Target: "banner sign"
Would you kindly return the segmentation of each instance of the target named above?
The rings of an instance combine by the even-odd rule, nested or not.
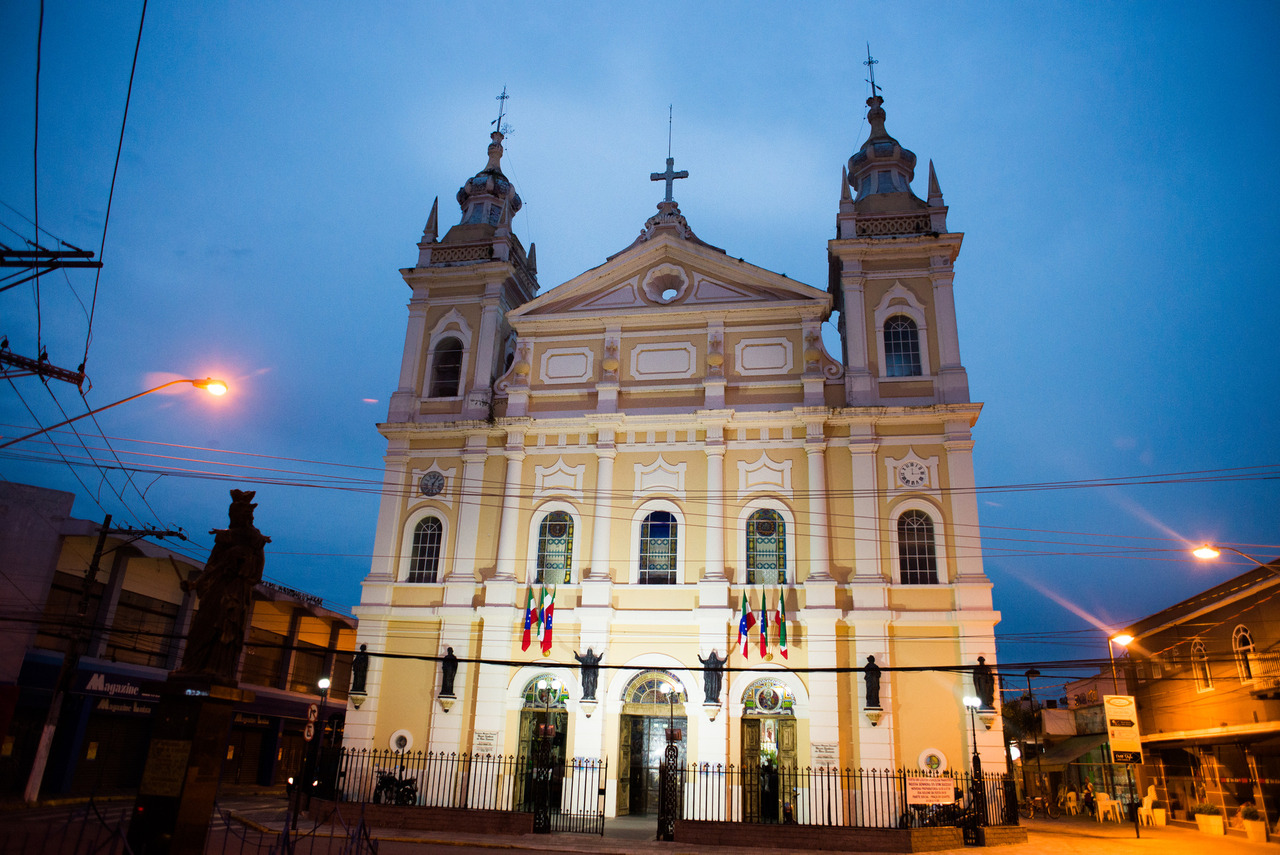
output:
[[[1142,764],[1142,747],[1135,701],[1134,696],[1104,695],[1103,699],[1108,738],[1114,763]]]

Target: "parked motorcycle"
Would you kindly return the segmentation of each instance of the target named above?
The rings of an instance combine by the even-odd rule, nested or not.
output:
[[[417,798],[417,780],[413,777],[400,778],[398,772],[379,770],[377,774],[377,782],[373,796],[373,802],[377,804],[392,804],[404,806],[416,804]]]

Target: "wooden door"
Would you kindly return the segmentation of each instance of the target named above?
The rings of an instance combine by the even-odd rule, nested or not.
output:
[[[741,721],[741,752],[740,781],[742,796],[742,806],[743,822],[758,822],[760,815],[759,787],[760,773],[760,719],[744,718]]]
[[[620,718],[620,730],[619,759],[617,771],[616,815],[621,816],[630,814],[631,734],[631,717],[623,714]]]
[[[778,719],[778,749],[780,817],[786,818],[788,806],[794,812],[796,795],[798,790],[797,773],[798,764],[797,755],[796,720],[787,717]]]

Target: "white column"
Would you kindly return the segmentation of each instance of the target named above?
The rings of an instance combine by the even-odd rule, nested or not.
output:
[[[879,693],[880,707],[885,713],[875,726],[866,718],[866,695],[865,676],[857,674],[858,685],[856,694],[857,712],[854,723],[858,729],[859,753],[858,764],[864,768],[896,768],[898,764],[893,736],[896,728],[893,699],[895,687],[894,672],[884,670],[881,675]],[[867,656],[874,655],[877,667],[887,668],[892,664],[888,652],[889,625],[887,621],[858,620],[855,625],[855,657],[857,667],[865,666]]]
[[[966,422],[947,422],[946,439],[943,444],[946,451],[950,510],[949,528],[956,569],[952,581],[978,582],[985,581],[982,565],[981,542],[972,455],[973,444]]]
[[[851,404],[867,404],[872,402],[872,379],[869,367],[869,355],[865,301],[865,278],[862,274],[861,263],[855,259],[842,259],[841,287],[843,298],[843,308],[842,321],[844,328],[847,401]]]
[[[506,472],[499,534],[495,580],[515,581],[516,539],[522,489],[521,478],[523,461],[526,455],[523,449],[524,435],[519,433],[510,433],[504,452],[506,459]]]
[[[728,528],[724,516],[724,497],[725,493],[724,472],[725,445],[723,439],[723,426],[717,425],[707,427],[707,439],[705,448],[707,469],[706,526],[705,547],[706,565],[703,579],[720,581],[726,578],[724,570],[724,546]]]
[[[500,313],[499,295],[501,288],[500,283],[492,283],[486,287],[486,293],[482,303],[482,315],[478,337],[474,348],[475,362],[472,385],[472,389],[488,391],[493,369],[493,362],[497,346],[497,336]]]
[[[593,530],[591,552],[590,574],[593,581],[607,581],[611,580],[610,567],[610,544],[613,507],[613,472],[616,449],[613,429],[599,428],[597,442],[597,470],[594,505]]]
[[[387,454],[384,458],[385,464],[373,555],[368,581],[390,582],[395,580],[399,562],[399,550],[397,546],[400,540],[403,521],[401,514],[404,501],[403,487],[408,459],[402,440],[392,440]]]
[[[824,423],[820,419],[806,422],[807,438],[805,448],[808,460],[808,481],[809,551],[810,555],[808,579],[819,581],[830,580],[827,518],[827,508],[828,504],[825,471],[825,456],[826,442],[823,431]]]
[[[393,423],[411,420],[414,410],[414,406],[422,391],[419,387],[425,351],[426,321],[428,306],[425,292],[415,293],[409,304],[409,316],[398,385],[389,406],[388,421]]]
[[[387,621],[361,616],[357,629],[356,648],[366,643],[369,662],[366,680],[366,697],[358,710],[348,701],[343,740],[344,746],[354,749],[386,749],[388,745],[376,746],[373,741],[382,686],[385,660],[380,654],[384,653],[387,634]]]
[[[878,493],[878,484],[876,464],[878,445],[871,426],[862,427],[854,425],[851,429],[850,445],[853,493],[853,518],[855,567],[854,580],[880,583],[883,579],[880,558],[880,545],[882,537]]]
[[[487,457],[486,438],[481,435],[469,437],[462,453],[463,469],[459,498],[458,527],[450,568],[445,578],[445,582],[473,582],[479,543],[479,517],[485,491],[484,468]]]
[[[934,327],[937,338],[939,354],[939,396],[944,403],[960,403],[969,401],[969,393],[967,375],[961,363],[953,290],[954,272],[948,258],[936,257],[931,260],[930,276],[933,286]]]

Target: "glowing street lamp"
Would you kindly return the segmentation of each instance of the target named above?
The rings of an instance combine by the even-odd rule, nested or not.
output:
[[[1113,682],[1113,693],[1118,693],[1117,673],[1116,670],[1113,649],[1113,643],[1125,648],[1134,641],[1134,637],[1127,633],[1120,633],[1108,638],[1108,651]]]
[[[1206,543],[1191,551],[1193,555],[1199,560],[1214,560],[1218,558],[1223,550],[1232,552],[1248,560],[1257,566],[1270,572],[1274,575],[1280,576],[1280,570],[1269,564],[1265,564],[1257,559],[1233,547],[1216,545]]]
[[[187,383],[204,390],[215,396],[223,396],[228,390],[227,384],[223,381],[211,378],[203,379],[182,379],[170,381],[155,387],[79,415],[50,426],[0,444],[1,449],[52,431],[84,418],[88,417],[144,396],[178,384]]]

